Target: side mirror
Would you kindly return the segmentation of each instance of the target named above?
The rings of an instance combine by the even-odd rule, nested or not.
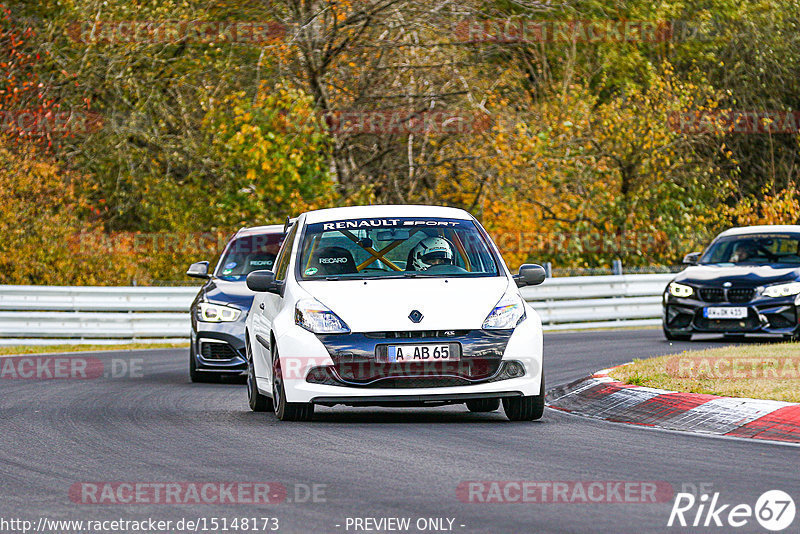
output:
[[[246,280],[246,284],[249,289],[255,292],[267,292],[279,294],[280,292],[278,284],[275,280],[275,276],[274,272],[266,270],[257,270],[248,274]]]
[[[546,271],[542,266],[535,264],[523,264],[519,269],[519,275],[515,276],[514,278],[518,287],[523,287],[529,285],[540,285],[546,278]]]
[[[189,268],[186,273],[187,276],[196,278],[205,279],[211,278],[208,272],[209,261],[200,261],[202,262],[193,263]]]
[[[682,263],[688,265],[697,265],[702,252],[694,252],[686,255],[683,259]]]

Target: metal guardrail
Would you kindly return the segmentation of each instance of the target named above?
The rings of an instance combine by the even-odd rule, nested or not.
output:
[[[189,337],[190,327],[188,310],[198,287],[64,287],[42,286],[0,286],[0,345],[72,343],[76,344],[185,341]],[[660,324],[662,291],[674,274],[654,274],[650,275],[633,275],[549,278],[541,286],[522,288],[523,297],[539,312],[546,330],[578,329],[631,326],[648,326]]]
[[[189,307],[198,291],[198,287],[70,287],[48,286],[7,286],[0,286],[0,345],[42,345],[59,343],[72,344],[101,344],[139,342],[185,342],[190,334]]]
[[[618,275],[583,277],[549,278],[542,285],[522,288],[522,296],[540,314],[545,330],[553,330],[660,325],[662,310],[661,300],[664,289],[675,274],[648,274],[644,275]]]

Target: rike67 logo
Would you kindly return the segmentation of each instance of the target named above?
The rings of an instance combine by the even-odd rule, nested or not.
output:
[[[750,524],[754,518],[763,529],[775,532],[788,528],[794,522],[796,511],[795,504],[791,496],[781,490],[770,490],[761,495],[753,506],[744,503],[734,505],[721,503],[719,498],[721,493],[717,492],[710,496],[704,493],[697,497],[691,493],[677,493],[669,518],[667,526],[694,527],[728,527],[739,528]]]

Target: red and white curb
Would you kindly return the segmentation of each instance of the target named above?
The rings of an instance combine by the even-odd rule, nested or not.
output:
[[[555,409],[614,422],[619,422],[682,431],[796,443],[800,443],[800,404],[778,401],[723,397],[705,394],[683,393],[626,384],[616,381],[607,375],[611,370],[603,370],[591,376],[551,390],[547,396],[548,406]]]

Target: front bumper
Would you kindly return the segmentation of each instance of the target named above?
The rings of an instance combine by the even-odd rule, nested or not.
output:
[[[383,395],[354,397],[350,396],[337,397],[333,396],[323,396],[312,398],[311,403],[327,406],[333,406],[340,404],[351,406],[419,407],[462,403],[472,400],[491,399],[523,396],[521,392],[515,391],[505,391],[503,392],[477,393],[434,394],[416,395]]]
[[[197,370],[205,372],[214,372],[228,374],[241,374],[247,372],[247,365],[244,335],[244,325],[239,321],[228,323],[207,323],[196,321],[191,336],[192,352]]]
[[[753,334],[796,335],[800,333],[800,317],[798,301],[800,297],[795,296],[775,298],[759,297],[744,303],[720,302],[706,302],[696,297],[682,298],[667,295],[664,300],[662,317],[664,329],[674,333],[692,333]],[[747,317],[740,319],[710,319],[704,316],[705,307],[747,307]]]
[[[539,394],[542,375],[542,342],[541,323],[536,313],[529,309],[527,319],[511,331],[456,331],[457,335],[398,338],[387,338],[375,333],[359,333],[323,336],[317,336],[299,327],[290,327],[277,340],[287,401],[292,402],[311,402],[327,405],[337,404],[386,405],[465,402],[471,398],[494,398],[504,396],[533,396]],[[416,344],[441,342],[460,343],[462,348],[461,365],[455,369],[442,366],[431,366],[403,370],[404,376],[393,374],[398,369],[376,362],[376,350],[380,345],[405,343]],[[313,376],[319,368],[333,368],[341,380],[337,383],[313,381]],[[497,376],[504,367],[503,362],[518,363],[524,375],[511,378]],[[259,377],[259,390],[270,391],[271,385],[265,377]],[[382,367],[386,374],[375,377],[374,372]]]

